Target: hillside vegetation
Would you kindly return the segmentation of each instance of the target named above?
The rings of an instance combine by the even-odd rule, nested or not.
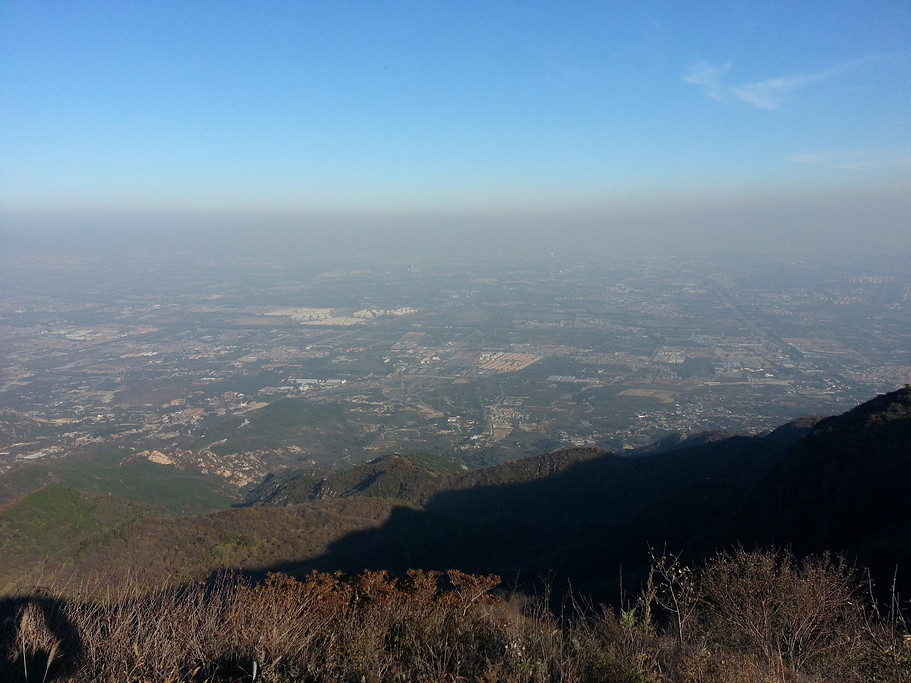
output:
[[[261,576],[272,570],[303,576],[312,571],[386,570],[402,575],[409,569],[499,574],[509,585],[531,590],[540,576],[550,576],[557,595],[570,587],[597,600],[620,604],[619,586],[637,587],[647,575],[650,547],[685,553],[695,562],[737,542],[747,547],[790,546],[799,554],[835,551],[871,569],[878,585],[890,586],[897,567],[910,564],[911,513],[903,503],[911,464],[908,460],[911,390],[904,388],[812,426],[801,420],[766,435],[749,437],[713,434],[667,443],[639,456],[620,456],[590,448],[562,451],[468,472],[436,456],[386,456],[343,473],[300,473],[270,478],[250,494],[246,506],[195,517],[165,517],[107,496],[67,493],[71,501],[81,497],[89,508],[76,506],[47,532],[9,519],[19,505],[53,505],[48,493],[0,510],[0,544],[16,551],[0,570],[0,581],[11,587],[25,575],[43,578],[62,573],[117,582],[129,576],[152,587],[203,578],[225,569]],[[898,586],[907,593],[909,576],[898,572]]]
[[[400,579],[379,571],[353,577],[314,573],[300,581],[275,573],[256,586],[233,576],[108,602],[66,601],[47,591],[1,602],[0,672],[7,681],[274,681],[593,681],[901,681],[911,672],[911,648],[902,640],[908,634],[894,613],[881,614],[867,601],[854,573],[840,562],[824,558],[797,561],[787,553],[740,551],[718,554],[702,567],[684,567],[673,557],[655,557],[645,591],[624,611],[587,609],[556,615],[542,601],[492,592],[500,580],[494,576],[412,571]]]
[[[72,571],[91,545],[105,543],[116,537],[148,512],[119,498],[86,493],[60,486],[47,486],[0,510],[0,547],[3,551],[3,562],[0,568],[0,591],[10,591],[27,576],[34,582],[44,567],[45,572],[59,574]]]
[[[599,681],[911,680],[911,642],[906,623],[911,541],[911,386],[865,403],[841,416],[791,423],[763,436],[745,437],[715,433],[668,441],[624,457],[594,449],[567,450],[468,472],[434,456],[387,455],[345,472],[298,472],[267,478],[240,507],[193,517],[173,517],[109,496],[50,485],[0,509],[0,586],[8,597],[0,603],[7,680],[187,680],[210,681],[384,680]],[[497,581],[513,592],[490,592]]]
[[[462,471],[462,467],[437,455],[431,454],[394,454],[374,459],[366,464],[341,472],[315,470],[309,471],[291,471],[279,477],[272,475],[247,493],[245,505],[266,506],[289,505],[328,498],[350,497],[357,496],[393,498],[421,505],[440,489],[449,485],[451,475]]]
[[[236,495],[226,483],[200,476],[184,475],[176,476],[171,468],[141,459],[123,462],[124,452],[113,452],[96,455],[90,459],[81,457],[50,462],[32,462],[4,473],[0,478],[0,506],[14,502],[23,496],[43,487],[59,485],[90,493],[117,496],[137,505],[156,509],[159,514],[189,515],[200,514],[230,506]]]

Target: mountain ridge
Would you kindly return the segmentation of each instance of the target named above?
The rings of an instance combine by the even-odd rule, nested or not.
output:
[[[910,521],[898,495],[911,472],[911,389],[904,387],[832,418],[798,420],[759,436],[717,435],[667,443],[650,454],[620,455],[594,449],[565,450],[468,472],[452,472],[451,463],[428,456],[389,455],[343,473],[314,473],[267,479],[241,507],[201,516],[133,521],[112,537],[88,542],[78,557],[73,571],[141,574],[150,581],[161,575],[184,580],[227,569],[256,574],[277,570],[300,575],[312,571],[380,569],[403,574],[407,569],[456,570],[501,574],[508,583],[530,590],[541,575],[601,600],[618,602],[618,584],[634,585],[648,568],[650,548],[683,551],[696,560],[724,547],[788,545],[798,554],[832,549],[869,564],[879,579],[893,571],[896,558],[904,564]],[[890,499],[871,506],[871,491],[896,491]],[[832,514],[845,509],[857,519]],[[814,495],[823,503],[813,513]]]

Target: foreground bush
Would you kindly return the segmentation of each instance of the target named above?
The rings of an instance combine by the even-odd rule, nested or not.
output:
[[[797,562],[787,554],[738,552],[719,555],[699,570],[684,567],[673,557],[656,558],[650,580],[633,606],[616,617],[613,611],[575,610],[571,617],[559,618],[538,601],[518,596],[507,599],[492,594],[497,577],[413,571],[405,578],[393,578],[382,572],[369,572],[355,578],[315,573],[301,581],[276,573],[257,586],[235,576],[148,595],[120,596],[116,600],[64,601],[47,592],[6,599],[0,607],[0,681],[600,681],[911,680],[911,654],[895,610],[884,619],[864,600],[850,569],[827,558]]]
[[[573,657],[566,652],[567,638],[554,617],[544,609],[528,615],[489,593],[500,581],[495,577],[413,571],[404,579],[394,579],[381,572],[368,572],[356,578],[316,573],[301,581],[276,573],[259,586],[234,577],[107,604],[63,602],[45,594],[7,600],[3,641],[5,660],[0,671],[1,680],[122,681],[413,681],[476,680],[481,681],[624,680],[619,663],[601,658]],[[439,585],[444,580],[449,584],[444,591]]]
[[[840,559],[827,556],[799,560],[784,551],[751,552],[741,550],[717,555],[698,571],[682,565],[674,556],[655,557],[645,593],[664,617],[666,634],[674,636],[681,648],[675,664],[684,668],[678,677],[714,680],[822,680],[828,681],[911,680],[911,646],[896,600],[885,616],[880,613],[854,571]]]

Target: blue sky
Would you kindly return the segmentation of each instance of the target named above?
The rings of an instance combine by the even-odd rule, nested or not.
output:
[[[379,231],[409,219],[445,233],[461,220],[479,229],[482,224],[552,236],[618,231],[641,231],[655,239],[710,226],[704,236],[762,230],[762,211],[767,211],[768,236],[802,231],[801,216],[821,210],[830,229],[844,236],[872,236],[908,248],[911,163],[911,2],[672,2],[16,2],[0,2],[0,209],[5,225],[118,221],[125,226],[156,216],[217,216],[218,226],[278,215],[287,227],[320,217],[324,226],[350,218]],[[740,224],[738,211],[753,214]]]

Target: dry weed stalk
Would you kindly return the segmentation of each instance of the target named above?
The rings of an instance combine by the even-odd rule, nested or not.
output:
[[[903,643],[903,625],[895,605],[889,619],[865,607],[852,571],[839,561],[825,557],[798,562],[788,553],[752,553],[739,550],[717,556],[699,570],[685,567],[677,556],[655,558],[650,579],[635,608],[618,615],[611,609],[574,602],[564,614],[554,614],[545,599],[523,596],[506,599],[491,592],[499,580],[492,576],[416,571],[397,578],[378,571],[354,577],[316,572],[300,580],[274,573],[259,585],[231,575],[146,594],[131,584],[104,599],[62,600],[52,591],[12,597],[0,603],[0,681],[124,682],[159,681],[291,683],[297,681],[613,681],[911,680],[911,649]]]

